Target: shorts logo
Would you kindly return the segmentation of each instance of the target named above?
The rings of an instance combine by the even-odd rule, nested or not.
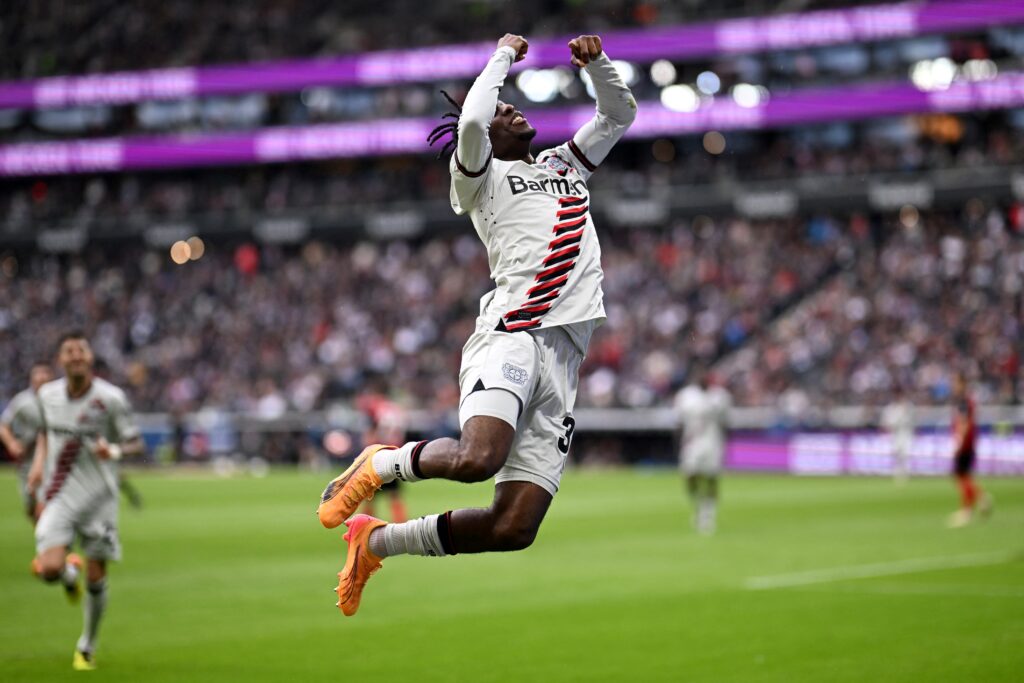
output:
[[[524,369],[506,362],[502,367],[503,376],[509,381],[520,386],[524,386],[529,378],[528,372]]]

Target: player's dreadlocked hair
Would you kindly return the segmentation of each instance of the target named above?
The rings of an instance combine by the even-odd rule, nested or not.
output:
[[[447,121],[442,123],[432,130],[427,139],[430,146],[441,140],[446,134],[450,135],[449,139],[445,143],[440,150],[436,158],[440,159],[457,148],[458,140],[458,120],[462,112],[462,108],[445,90],[440,91],[444,98],[456,109],[442,115],[441,119],[452,119],[452,121]]]

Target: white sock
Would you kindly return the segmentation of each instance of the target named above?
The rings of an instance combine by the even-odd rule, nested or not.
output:
[[[394,555],[405,554],[427,556],[446,556],[440,537],[438,527],[438,519],[441,515],[434,514],[397,524],[388,524],[373,531],[369,539],[369,550],[381,558]]]
[[[107,586],[105,578],[97,582],[88,584],[85,599],[83,605],[83,631],[77,645],[77,649],[84,652],[93,653],[95,650],[98,633],[99,624],[105,610],[107,599]]]
[[[411,457],[414,449],[420,442],[409,442],[398,448],[379,451],[373,456],[373,464],[375,471],[385,484],[398,479],[405,482],[415,482],[420,480],[413,471]]]
[[[79,575],[79,569],[71,563],[66,562],[61,577],[62,583],[67,587],[72,587],[75,583]]]

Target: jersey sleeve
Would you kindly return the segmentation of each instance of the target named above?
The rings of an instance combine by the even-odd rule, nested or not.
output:
[[[11,429],[19,439],[30,438],[42,428],[41,406],[36,396],[29,392],[22,392],[15,396],[0,415],[0,424],[4,425]]]
[[[562,146],[569,155],[568,159],[583,177],[587,178],[592,174],[635,119],[637,110],[636,100],[606,54],[602,52],[597,59],[592,60],[585,68],[593,84],[596,97],[596,111],[594,117],[580,128],[570,140]]]
[[[15,420],[18,409],[19,397],[15,396],[6,406],[0,415],[0,425],[11,427]]]
[[[110,406],[109,425],[109,440],[115,443],[123,442],[139,436],[140,432],[130,402],[123,391],[119,391]]]
[[[468,212],[478,203],[482,187],[486,184],[491,166],[492,150],[489,135],[489,127],[496,110],[499,91],[516,56],[515,50],[506,46],[496,50],[466,95],[458,123],[458,143],[450,163],[452,181],[450,197],[453,210],[460,215]]]

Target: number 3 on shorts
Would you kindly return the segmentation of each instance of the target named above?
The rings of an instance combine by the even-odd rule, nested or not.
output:
[[[566,416],[563,421],[563,425],[566,429],[564,435],[558,439],[557,445],[559,450],[563,455],[567,455],[570,449],[572,439],[576,423],[574,418],[571,416]]]

